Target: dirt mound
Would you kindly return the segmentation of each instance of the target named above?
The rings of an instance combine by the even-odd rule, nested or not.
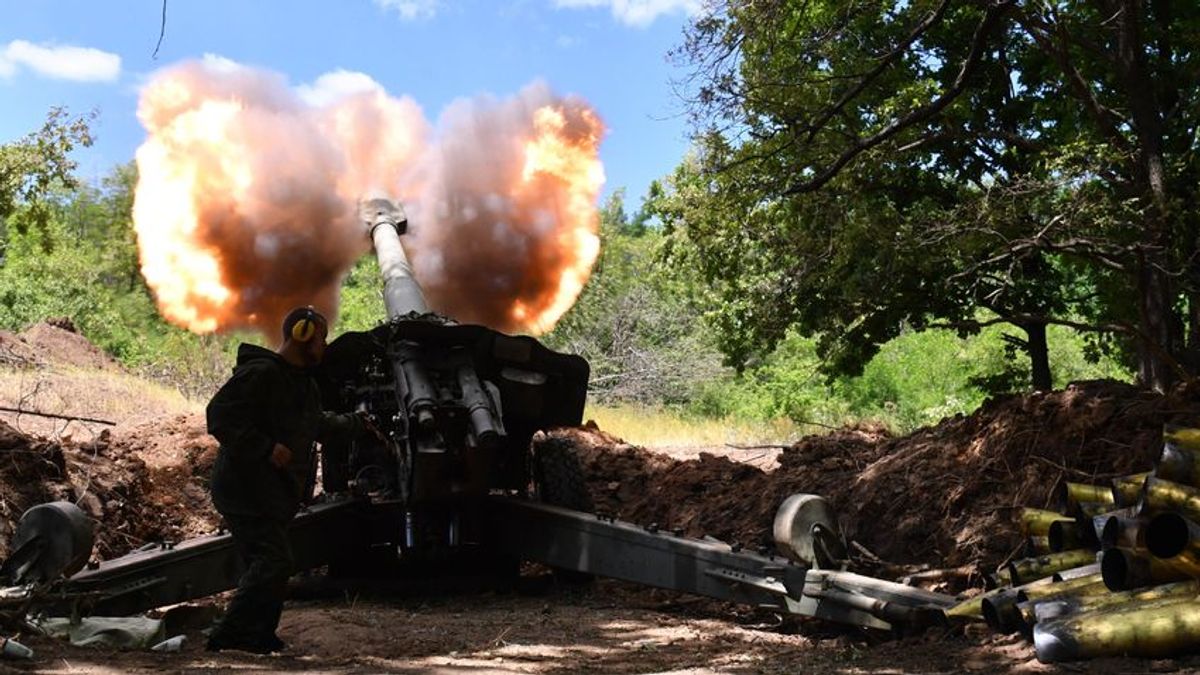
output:
[[[18,335],[19,339],[31,347],[40,362],[52,364],[101,369],[120,369],[119,364],[110,356],[82,335],[68,318],[60,318],[34,324]]]
[[[50,365],[62,365],[83,368],[110,370],[121,370],[119,363],[81,334],[68,317],[50,319],[32,325],[20,334],[0,330],[0,364],[15,367],[42,367]]]
[[[783,452],[773,472],[704,452],[695,460],[679,461],[626,443],[595,428],[563,429],[537,437],[535,444],[569,444],[580,455],[596,511],[623,519],[758,548],[771,545],[770,530],[775,510],[790,493],[820,493],[832,502],[846,536],[888,563],[948,567],[982,564],[991,567],[1012,555],[1021,544],[1013,518],[1021,507],[1047,504],[1054,486],[1061,480],[1099,481],[1150,467],[1160,448],[1163,423],[1200,424],[1200,403],[1193,391],[1182,390],[1163,396],[1114,382],[1083,382],[1062,391],[992,400],[971,416],[959,416],[904,437],[893,437],[879,427],[861,426],[803,439]],[[105,433],[92,443],[54,442],[25,435],[0,422],[0,540],[6,541],[23,509],[54,498],[75,501],[99,522],[99,556],[110,557],[157,539],[178,539],[214,530],[219,520],[204,488],[216,451],[216,442],[206,434],[201,414],[173,416]]]
[[[96,522],[96,558],[112,558],[152,541],[181,539],[214,530],[218,521],[197,475],[204,472],[191,469],[191,456],[185,453],[177,463],[148,461],[139,456],[143,448],[131,439],[139,437],[136,429],[116,434],[105,431],[93,442],[79,444],[66,440],[58,442],[27,435],[0,421],[0,558],[8,554],[8,542],[23,511],[42,502],[64,500],[76,503]],[[204,455],[203,440],[193,440],[196,459]],[[186,420],[176,420],[181,427],[187,426]]]
[[[1020,507],[1047,504],[1053,487],[1062,480],[1103,482],[1114,476],[1149,468],[1160,447],[1163,423],[1200,424],[1200,405],[1194,392],[1185,389],[1163,396],[1114,381],[1078,382],[1065,390],[992,400],[971,416],[958,416],[905,437],[893,438],[880,428],[857,427],[805,438],[781,454],[779,469],[769,472],[708,454],[685,462],[667,459],[593,429],[557,430],[542,442],[568,443],[578,448],[597,510],[635,522],[682,529],[690,536],[709,535],[752,547],[771,546],[770,529],[776,507],[792,492],[823,494],[838,512],[845,535],[889,563],[946,567],[980,564],[992,566],[1014,554],[1021,544],[1013,519]]]
[[[9,331],[0,330],[0,365],[15,367],[27,368],[42,365],[42,361],[35,348],[24,340],[18,335]]]

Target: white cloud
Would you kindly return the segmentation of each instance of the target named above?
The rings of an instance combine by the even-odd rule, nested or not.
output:
[[[556,38],[555,43],[559,48],[566,49],[572,48],[580,44],[580,40],[574,36],[562,34]]]
[[[403,20],[414,20],[420,18],[428,18],[433,16],[439,8],[442,0],[374,0],[375,4],[385,11],[396,11]]]
[[[361,72],[340,69],[320,75],[313,83],[297,86],[296,90],[300,97],[309,104],[316,107],[322,107],[354,94],[369,92],[385,93],[383,86],[368,75]]]
[[[555,6],[561,8],[586,8],[609,7],[614,17],[619,21],[628,25],[638,27],[646,27],[661,15],[678,12],[690,15],[700,13],[702,6],[702,0],[554,0]]]
[[[48,78],[83,82],[114,81],[120,76],[121,60],[119,55],[97,49],[64,45],[34,44],[24,40],[13,40],[0,50],[0,77],[13,77],[22,67]]]
[[[202,61],[205,66],[213,72],[228,73],[236,72],[245,66],[227,57],[213,53],[205,53],[202,57]]]

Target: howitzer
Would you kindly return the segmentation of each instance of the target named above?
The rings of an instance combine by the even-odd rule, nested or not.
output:
[[[551,438],[531,443],[542,430],[581,423],[590,369],[583,358],[552,351],[530,337],[507,335],[481,326],[461,324],[429,312],[400,239],[408,226],[401,206],[387,199],[366,199],[359,204],[365,233],[372,240],[383,277],[387,322],[369,331],[344,333],[328,345],[320,375],[324,402],[334,411],[363,413],[380,433],[355,442],[321,448],[322,494],[295,517],[289,531],[297,571],[322,567],[341,580],[376,579],[454,570],[515,574],[518,560],[538,562],[566,572],[603,576],[878,629],[908,628],[942,620],[952,597],[826,568],[845,550],[837,526],[825,501],[811,495],[790,498],[777,514],[774,530],[781,556],[766,548],[754,554],[715,540],[689,538],[593,515],[581,468],[571,449]],[[218,533],[173,544],[153,545],[75,573],[40,595],[44,607],[58,611],[125,614],[200,597],[234,587],[242,567],[228,534]],[[48,564],[32,543],[14,569],[46,571]],[[53,561],[78,561],[80,551],[59,541]],[[10,584],[30,583],[20,574],[10,574]],[[30,541],[47,541],[33,524]],[[72,574],[66,563],[55,562],[57,573]]]

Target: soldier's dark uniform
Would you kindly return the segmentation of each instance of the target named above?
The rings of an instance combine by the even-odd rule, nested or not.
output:
[[[209,638],[209,648],[247,648],[253,651],[270,651],[283,647],[276,633],[293,561],[286,528],[310,490],[314,468],[313,442],[356,435],[362,431],[361,421],[354,415],[338,415],[322,412],[319,389],[309,370],[291,364],[274,351],[253,345],[241,344],[233,376],[210,401],[207,408],[207,427],[220,444],[211,480],[212,501],[225,520],[246,568],[226,613]],[[293,454],[290,464],[278,469],[269,459],[276,442],[287,446]]]

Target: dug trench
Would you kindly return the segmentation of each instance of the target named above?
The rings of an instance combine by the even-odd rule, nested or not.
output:
[[[798,491],[823,495],[832,503],[852,548],[855,570],[892,578],[915,575],[928,586],[947,592],[978,593],[982,573],[1015,556],[1022,545],[1014,518],[1021,507],[1047,504],[1059,481],[1098,482],[1148,466],[1160,447],[1163,423],[1196,425],[1200,420],[1200,404],[1190,388],[1159,395],[1114,382],[1082,382],[1060,391],[991,400],[971,416],[959,416],[899,438],[878,427],[858,426],[806,438],[780,452],[776,467],[764,469],[723,456],[719,447],[686,461],[629,444],[593,426],[553,430],[537,442],[570,445],[581,459],[597,512],[753,547],[769,545],[773,513],[785,497]],[[942,629],[892,642],[818,622],[789,620],[758,611],[602,580],[585,587],[555,589],[536,597],[495,593],[386,599],[357,596],[291,603],[280,630],[293,646],[280,657],[204,653],[198,624],[181,654],[91,651],[28,635],[38,657],[23,667],[49,672],[129,672],[180,669],[214,670],[239,665],[256,669],[361,672],[466,669],[488,672],[640,672],[686,670],[690,672],[858,672],[1057,671],[1061,667],[1040,665],[1023,641],[972,629]],[[23,509],[54,498],[75,501],[97,522],[97,557],[110,558],[157,539],[175,540],[213,530],[218,522],[204,488],[216,447],[198,414],[184,414],[118,427],[87,442],[42,439],[0,422],[0,546],[5,545]],[[1187,669],[1200,666],[1195,659],[1151,663],[1119,659],[1088,663],[1089,673]],[[220,597],[198,604],[220,606]]]

